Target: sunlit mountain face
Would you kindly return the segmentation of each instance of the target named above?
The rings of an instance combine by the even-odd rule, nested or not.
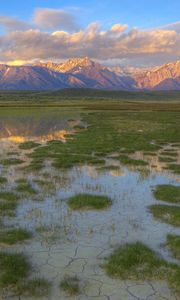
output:
[[[75,134],[75,127],[81,123],[79,113],[70,112],[64,112],[62,111],[60,115],[54,110],[50,110],[47,114],[45,109],[34,112],[33,109],[29,112],[25,110],[21,109],[17,111],[13,110],[0,112],[0,139],[6,141],[10,141],[14,142],[19,143],[26,141],[31,140],[42,142],[48,141],[56,139],[57,140],[66,141],[66,137],[70,134]],[[73,116],[70,120],[69,116]]]
[[[129,91],[140,90],[180,90],[180,61],[176,61],[153,68],[140,69],[134,68],[114,68],[106,67],[94,61],[87,57],[82,58],[73,58],[59,64],[51,61],[46,63],[40,63],[30,66],[16,66],[0,65],[0,89],[7,90],[55,90],[67,88],[88,88],[114,90],[125,90]]]

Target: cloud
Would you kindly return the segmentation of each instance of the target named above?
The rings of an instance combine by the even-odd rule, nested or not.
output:
[[[13,22],[7,23],[10,29],[5,36],[0,36],[0,57],[1,61],[5,61],[19,60],[23,61],[42,60],[58,60],[65,59],[76,56],[88,56],[94,59],[104,61],[117,61],[129,62],[147,65],[166,62],[171,60],[179,59],[180,55],[180,40],[179,23],[169,24],[161,28],[153,29],[149,30],[129,29],[127,24],[115,24],[110,28],[105,31],[100,24],[95,22],[83,29],[79,29],[75,21],[70,14],[62,10],[38,9],[35,14],[33,27],[25,29],[21,23],[15,22],[13,31]]]
[[[111,31],[116,32],[121,32],[127,29],[128,27],[128,25],[126,24],[123,25],[119,24],[115,24],[111,27]]]
[[[47,30],[57,30],[57,29],[70,31],[74,31],[79,29],[79,26],[77,22],[75,17],[70,13],[67,11],[59,9],[39,8],[35,12],[33,19],[34,24],[41,28],[43,28]]]
[[[175,30],[175,31],[180,33],[180,21],[178,22],[177,22],[163,26],[162,28],[161,26],[161,29],[168,30]]]
[[[22,30],[26,30],[30,28],[31,27],[32,27],[31,25],[25,22],[18,20],[17,18],[5,16],[0,16],[0,26],[6,27],[5,28],[6,30],[11,31]]]

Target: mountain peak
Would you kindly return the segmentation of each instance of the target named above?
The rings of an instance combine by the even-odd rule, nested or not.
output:
[[[74,57],[68,60],[66,63],[66,64],[70,63],[68,64],[79,65],[86,65],[88,66],[94,63],[90,58],[86,56],[87,57]]]
[[[64,72],[70,72],[76,68],[80,68],[84,67],[82,68],[94,67],[100,64],[97,64],[88,57],[75,57],[73,58],[72,58],[68,60],[62,64],[61,65],[61,71]]]
[[[88,57],[79,57],[81,58],[74,57],[63,63],[44,62],[31,66],[16,66],[0,65],[0,89],[57,89],[71,87],[80,87],[102,89],[140,90],[180,90],[180,61],[171,62],[155,68],[145,69],[141,70],[120,68],[109,68],[93,61]]]

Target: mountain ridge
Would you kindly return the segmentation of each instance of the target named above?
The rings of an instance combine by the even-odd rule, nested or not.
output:
[[[67,88],[91,88],[95,89],[118,90],[132,91],[141,90],[180,90],[180,60],[162,65],[157,67],[146,69],[128,68],[110,67],[104,66],[99,63],[94,61],[87,57],[83,57],[81,58],[72,58],[62,63],[46,62],[40,62],[36,64],[28,66],[9,66],[5,64],[0,65],[0,89],[5,90],[11,90],[15,89],[20,90],[53,90]]]

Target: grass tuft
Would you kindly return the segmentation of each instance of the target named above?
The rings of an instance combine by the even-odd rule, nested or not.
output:
[[[0,202],[0,216],[14,216],[15,214],[14,212],[17,207],[17,202]]]
[[[143,160],[141,160],[133,159],[125,155],[120,155],[119,158],[121,163],[124,164],[138,166],[144,166],[148,165],[148,162],[147,162]]]
[[[7,230],[0,232],[0,245],[1,243],[3,244],[12,245],[17,243],[20,242],[30,239],[32,237],[32,233],[24,229],[18,228],[13,229]]]
[[[7,178],[0,176],[0,184],[8,183],[7,182]]]
[[[0,199],[2,199],[6,201],[14,201],[14,202],[18,200],[18,196],[12,192],[5,192],[1,191],[0,194]]]
[[[17,284],[22,280],[26,278],[30,272],[31,268],[30,264],[27,258],[24,254],[16,253],[12,253],[0,252],[0,287],[6,287]]]
[[[68,201],[69,206],[73,209],[78,210],[84,209],[88,210],[93,209],[105,209],[109,207],[112,203],[111,199],[105,196],[94,195],[86,194],[79,194],[70,198]]]
[[[151,205],[150,208],[151,213],[153,214],[155,218],[164,222],[170,224],[174,226],[180,226],[180,208],[179,206],[161,205],[160,205],[156,204],[158,205]]]
[[[60,283],[60,288],[69,295],[72,296],[78,295],[80,293],[80,289],[79,280],[76,276],[70,277],[72,276],[65,276],[63,280]]]
[[[47,297],[50,291],[50,289],[51,285],[49,281],[43,278],[33,278],[35,279],[28,280],[20,284],[18,288],[18,291],[20,295],[28,296],[33,297]]]
[[[40,144],[33,141],[28,141],[24,142],[19,145],[19,149],[25,150],[29,150],[37,147],[41,145]]]
[[[154,193],[154,197],[155,196],[157,200],[160,200],[168,202],[176,203],[180,203],[180,186],[177,186],[166,184],[162,185],[158,185]]]
[[[21,192],[26,193],[33,195],[31,194],[37,194],[37,192],[26,179],[21,179],[17,181],[18,185],[15,189],[17,192]]]
[[[151,279],[166,280],[179,294],[180,290],[180,277],[178,277],[180,272],[180,267],[174,264],[168,263],[145,245],[140,242],[137,242],[133,244],[127,244],[121,247],[116,250],[108,257],[105,265],[105,269],[108,275],[112,277],[119,278],[123,280],[146,280]]]
[[[180,236],[174,235],[169,234],[167,237],[167,246],[169,247],[173,254],[175,258],[180,259]]]
[[[16,158],[11,158],[7,159],[1,160],[0,164],[5,165],[3,166],[16,165],[24,163],[24,161],[20,159]]]

